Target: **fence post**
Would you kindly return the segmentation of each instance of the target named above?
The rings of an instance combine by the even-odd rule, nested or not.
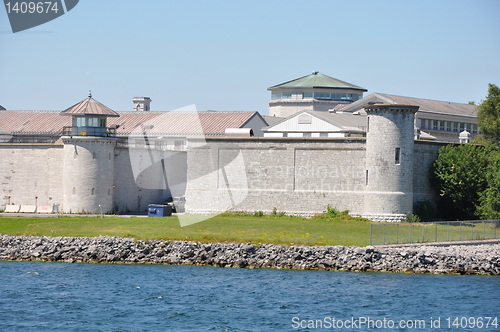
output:
[[[387,244],[385,243],[386,241],[386,224],[382,225],[384,226],[383,229],[383,244]]]
[[[437,242],[437,225],[438,225],[436,222],[435,227],[435,242]]]
[[[372,228],[373,224],[370,224],[370,247],[372,244]]]
[[[399,244],[399,222],[397,225],[396,241],[397,244]]]
[[[460,233],[460,241],[462,241],[462,222],[460,222],[460,227],[459,225]]]
[[[450,241],[450,224],[451,223],[447,222],[447,241]]]

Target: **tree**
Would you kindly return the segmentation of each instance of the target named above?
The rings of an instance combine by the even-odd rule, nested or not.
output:
[[[489,153],[491,161],[488,166],[486,175],[487,187],[480,195],[480,205],[478,206],[477,213],[481,219],[500,219],[500,151],[496,150]]]
[[[500,88],[493,84],[489,84],[488,95],[486,99],[478,107],[478,115],[477,122],[485,140],[490,143],[496,144],[500,144]]]
[[[433,164],[431,174],[431,181],[438,194],[437,212],[440,217],[450,220],[458,220],[475,219],[477,215],[477,207],[480,203],[479,201],[480,195],[487,187],[486,171],[488,164],[488,156],[485,147],[472,144],[465,144],[463,145],[450,145],[443,147],[439,150],[437,159]]]

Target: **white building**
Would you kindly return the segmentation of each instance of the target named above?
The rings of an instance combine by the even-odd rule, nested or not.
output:
[[[312,74],[267,88],[271,93],[271,100],[269,103],[269,116],[286,117],[304,110],[311,111],[325,111],[332,110],[339,105],[345,105],[361,99],[367,90],[363,88],[314,71]]]

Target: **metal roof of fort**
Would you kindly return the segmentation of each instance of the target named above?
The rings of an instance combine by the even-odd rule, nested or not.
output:
[[[322,74],[316,71],[313,71],[312,74],[305,76],[283,83],[273,86],[268,88],[268,90],[283,89],[293,89],[316,88],[339,89],[350,89],[364,91],[369,91],[363,88],[338,79]]]
[[[112,117],[119,117],[119,114],[108,107],[99,102],[92,98],[92,94],[90,92],[88,98],[72,106],[65,110],[60,113],[62,115],[94,115]]]
[[[136,135],[137,134],[142,135],[146,130],[149,135],[192,136],[224,136],[226,128],[241,128],[254,117],[261,117],[259,113],[254,111],[244,111],[222,112],[211,111],[201,112],[149,112],[120,112],[120,118],[108,119],[108,126],[113,125],[120,125],[116,130],[116,136]]]
[[[158,112],[146,111],[142,112],[130,111],[116,113],[120,116],[108,118],[107,126],[119,125],[116,131],[116,136],[125,136],[143,133],[146,127],[149,135],[198,136],[204,135],[211,136],[224,136],[226,128],[240,128],[256,117],[261,117],[259,113],[254,111],[214,112],[215,111],[200,112]],[[62,116],[60,111],[28,111],[0,110],[0,125],[4,132],[18,134],[59,134],[64,126],[72,126],[71,117]]]
[[[343,111],[351,112],[358,111],[363,111],[363,106],[373,102],[383,102],[389,104],[402,104],[419,106],[419,113],[427,113],[444,114],[456,116],[473,117],[477,117],[477,106],[468,104],[452,102],[432,100],[428,99],[410,97],[379,93],[373,93],[361,99],[356,101],[343,107]]]

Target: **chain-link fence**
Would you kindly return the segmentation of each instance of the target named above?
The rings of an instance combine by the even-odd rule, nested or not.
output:
[[[496,239],[500,238],[500,220],[479,220],[477,221],[460,221],[438,222],[400,223],[383,223],[370,225],[370,245],[397,244],[435,242],[463,241],[492,239]]]

